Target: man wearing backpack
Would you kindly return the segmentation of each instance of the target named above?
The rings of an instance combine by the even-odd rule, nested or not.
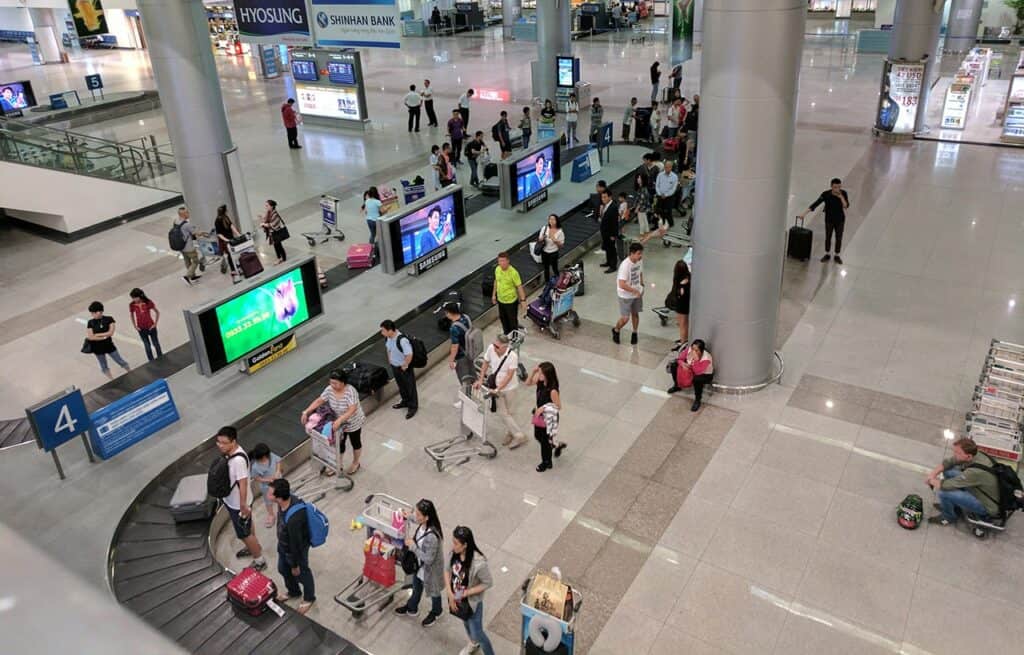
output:
[[[190,213],[186,206],[182,206],[177,209],[177,217],[168,235],[170,249],[181,253],[186,269],[186,275],[182,278],[190,286],[199,281],[200,277],[195,274],[200,260],[195,240],[197,236],[205,236],[196,232],[190,222]]]
[[[291,493],[290,484],[287,479],[279,478],[270,483],[270,494],[273,501],[278,507],[276,530],[277,538],[278,571],[284,579],[287,592],[276,599],[280,602],[285,602],[301,595],[303,599],[296,609],[299,614],[306,614],[316,601],[314,580],[309,564],[309,550],[312,544],[309,513],[310,509],[301,499]]]
[[[467,377],[472,378],[474,374],[473,356],[468,353],[470,340],[468,336],[472,328],[471,322],[468,316],[463,315],[457,303],[451,302],[444,305],[444,311],[451,324],[449,331],[450,337],[450,348],[448,360],[449,366],[455,373],[460,384]]]
[[[414,370],[414,349],[412,339],[398,331],[395,321],[389,319],[381,322],[380,327],[381,334],[386,339],[385,343],[388,359],[400,396],[400,402],[392,406],[393,409],[407,409],[406,420],[414,417],[418,409],[418,397]]]
[[[258,571],[267,568],[261,545],[254,532],[250,506],[249,461],[245,451],[237,441],[237,430],[232,426],[223,426],[214,438],[221,457],[214,461],[208,476],[208,491],[210,495],[221,500],[227,510],[237,537],[245,543],[245,548],[238,552],[237,557],[252,555],[254,561],[248,566]]]
[[[927,522],[934,524],[949,525],[958,521],[958,511],[975,515],[979,518],[1000,517],[1000,485],[994,470],[996,463],[984,452],[979,451],[974,441],[964,436],[953,443],[953,456],[946,459],[929,474],[926,482],[935,490],[941,515],[930,517]]]

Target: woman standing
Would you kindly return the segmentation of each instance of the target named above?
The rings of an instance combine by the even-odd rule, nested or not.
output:
[[[479,648],[483,651],[483,655],[495,655],[490,641],[483,628],[483,593],[494,584],[486,559],[477,546],[471,529],[464,526],[457,526],[453,532],[452,553],[446,564],[444,576],[450,612],[462,620],[470,642],[460,651],[460,655],[469,655]]]
[[[277,202],[271,199],[266,201],[265,206],[265,212],[264,216],[260,217],[261,224],[269,241],[273,244],[274,249],[278,259],[274,264],[280,264],[286,261],[287,257],[283,243],[290,235],[285,223],[277,210]]]
[[[603,107],[600,102],[599,98],[595,97],[592,102],[590,113],[590,129],[592,137],[600,129],[603,122]]]
[[[221,258],[221,263],[220,270],[223,275],[230,269],[233,277],[237,276],[236,268],[228,250],[232,240],[240,235],[240,233],[227,213],[227,209],[224,204],[218,207],[214,225],[214,229]]]
[[[385,213],[382,209],[382,205],[377,187],[373,186],[367,190],[364,202],[364,213],[369,233],[369,244],[375,243],[378,220]]]
[[[133,288],[129,293],[131,300],[129,306],[130,315],[133,326],[137,331],[143,343],[148,362],[154,360],[153,348],[156,352],[156,357],[163,357],[161,345],[158,340],[157,329],[160,313],[154,304],[140,288]]]
[[[534,436],[540,445],[542,461],[536,468],[537,472],[543,472],[552,468],[552,454],[557,458],[567,445],[556,441],[561,407],[559,384],[556,371],[552,363],[546,361],[539,364],[532,372],[527,381],[527,385],[536,386],[536,404],[533,414]]]
[[[86,340],[89,346],[88,352],[92,353],[97,359],[102,373],[109,378],[113,377],[110,372],[106,357],[108,355],[127,372],[131,368],[119,353],[112,340],[115,330],[116,321],[111,317],[104,315],[104,307],[102,303],[95,301],[89,305],[88,310],[92,317],[87,323],[87,333]],[[87,350],[83,346],[83,351]]]
[[[350,476],[359,471],[362,445],[361,440],[361,429],[365,421],[365,415],[361,407],[358,393],[354,387],[348,384],[348,377],[344,370],[333,370],[329,376],[329,384],[318,398],[311,403],[300,415],[300,423],[305,427],[310,414],[325,403],[329,405],[337,417],[333,423],[333,429],[336,436],[340,431],[340,454],[344,455],[346,448],[346,440],[351,441],[353,452],[353,461],[347,472]],[[339,468],[342,463],[339,457]]]
[[[564,246],[565,238],[564,232],[561,228],[560,217],[556,214],[549,214],[547,224],[541,229],[537,240],[543,244],[543,248],[541,258],[544,271],[545,284],[552,277],[557,276],[559,270],[558,266],[560,249]]]
[[[518,126],[522,133],[522,147],[525,149],[529,147],[529,143],[532,132],[532,118],[530,114],[530,107],[523,107],[523,115]]]
[[[679,260],[674,267],[672,288],[668,296],[672,303],[666,303],[670,309],[675,309],[679,334],[679,339],[676,343],[676,347],[681,347],[688,342],[688,316],[690,312],[690,298],[691,276],[689,268],[685,261]]]
[[[578,119],[579,105],[576,95],[574,93],[570,95],[566,105],[566,130],[567,146],[572,147],[577,141],[576,137]]]
[[[442,595],[444,588],[444,571],[443,532],[435,506],[431,500],[422,499],[417,502],[412,517],[417,525],[413,537],[405,537],[405,546],[416,555],[419,567],[413,579],[412,593],[406,604],[395,609],[395,614],[416,616],[421,596],[425,593],[431,598],[431,609],[421,624],[424,628],[434,624],[442,613]]]

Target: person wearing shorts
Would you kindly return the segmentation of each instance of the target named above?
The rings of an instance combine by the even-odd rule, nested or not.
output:
[[[318,398],[313,401],[300,415],[300,423],[305,426],[310,414],[326,402],[334,412],[336,418],[333,424],[334,431],[340,440],[339,449],[342,457],[346,449],[346,440],[351,442],[353,451],[353,461],[347,472],[350,476],[359,471],[362,446],[361,439],[361,429],[365,421],[365,415],[361,407],[357,390],[348,381],[348,376],[345,370],[334,370],[329,375],[329,384]]]
[[[642,298],[644,290],[642,263],[643,253],[643,245],[639,243],[634,243],[629,246],[628,256],[621,263],[618,268],[617,281],[617,293],[620,313],[620,317],[612,331],[612,338],[614,343],[620,343],[620,331],[625,324],[631,321],[632,331],[630,344],[636,345],[638,340],[637,332],[640,314],[643,308]]]
[[[243,542],[244,547],[235,554],[240,559],[251,555],[254,559],[248,566],[258,571],[265,569],[267,565],[262,551],[262,547],[253,530],[249,492],[249,459],[243,448],[237,443],[237,429],[232,426],[221,427],[214,439],[221,455],[227,459],[231,490],[228,496],[221,499],[228,513],[237,538]]]

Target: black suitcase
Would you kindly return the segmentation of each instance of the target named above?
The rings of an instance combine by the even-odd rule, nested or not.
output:
[[[389,379],[388,374],[386,369],[380,366],[361,362],[355,362],[344,368],[348,378],[348,383],[354,386],[360,394],[370,394],[384,387],[387,383]]]
[[[813,231],[804,227],[804,222],[802,218],[797,217],[794,225],[789,230],[788,235],[787,256],[796,259],[803,261],[809,260],[811,255],[813,236]]]
[[[486,163],[483,168],[483,179],[486,180],[498,176],[498,168],[496,163]]]

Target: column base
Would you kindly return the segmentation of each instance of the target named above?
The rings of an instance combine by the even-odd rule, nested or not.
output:
[[[887,143],[905,143],[913,140],[915,136],[913,133],[905,134],[895,134],[881,130],[876,127],[872,127],[872,133],[874,137],[880,141]]]

